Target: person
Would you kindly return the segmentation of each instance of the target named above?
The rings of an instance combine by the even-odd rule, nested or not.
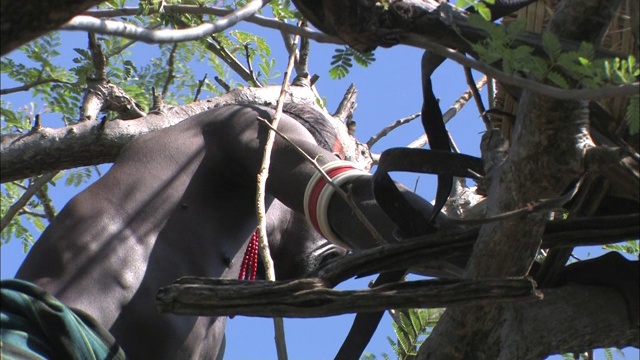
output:
[[[275,110],[264,106],[242,105],[225,105],[189,118],[174,126],[141,136],[130,143],[105,175],[69,202],[36,242],[18,272],[11,291],[27,288],[34,300],[23,306],[52,309],[64,304],[96,338],[105,340],[102,352],[113,358],[122,354],[115,344],[120,346],[129,359],[167,359],[216,358],[221,352],[226,318],[170,315],[156,312],[154,302],[157,290],[186,275],[225,278],[237,278],[248,240],[256,227],[255,199],[256,180],[269,127],[260,119],[271,119]],[[288,104],[277,128],[291,143],[279,136],[275,139],[267,184],[268,234],[278,280],[305,276],[327,259],[346,253],[335,244],[352,249],[366,249],[377,245],[370,233],[353,215],[350,207],[339,197],[307,159],[294,149],[294,144],[315,160],[335,182],[341,184],[383,238],[392,239],[396,227],[375,202],[369,174],[354,163],[343,160],[342,146],[333,128],[322,113],[310,107]],[[60,346],[52,350],[39,342],[23,340],[21,346],[34,345],[43,357],[57,357]],[[419,203],[427,213],[432,205],[416,196],[407,194],[411,201]],[[3,352],[12,350],[7,344],[9,331],[3,322]],[[2,304],[21,296],[7,293],[3,284]],[[75,338],[70,335],[60,342],[68,344]],[[55,324],[54,334],[59,334],[59,320]]]

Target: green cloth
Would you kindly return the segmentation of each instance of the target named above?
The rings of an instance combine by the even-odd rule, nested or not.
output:
[[[31,283],[16,279],[0,281],[1,292],[0,297],[0,348],[2,359],[80,359],[84,360],[101,359],[125,359],[124,353],[116,343],[113,337],[105,330],[89,315],[78,310],[73,310],[66,306],[42,289]]]

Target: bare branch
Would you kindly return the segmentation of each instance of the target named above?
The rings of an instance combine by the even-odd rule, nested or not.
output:
[[[224,80],[217,76],[215,76],[214,79],[223,89],[227,92],[231,91],[231,89],[230,85],[225,82]]]
[[[102,48],[98,42],[97,38],[95,33],[88,33],[88,47],[90,51],[93,65],[95,71],[95,75],[94,79],[97,81],[103,81],[107,80],[107,74],[106,67],[107,69],[108,60],[104,53],[103,54]]]
[[[346,44],[341,39],[313,30],[307,27],[300,27],[285,23],[279,20],[254,14],[243,20],[268,28],[278,30],[284,33],[291,34],[314,40],[321,43],[329,43],[341,45]],[[165,13],[192,14],[203,14],[221,16],[225,16],[230,14],[234,11],[225,8],[182,5],[165,5],[163,9]],[[121,9],[102,9],[86,11],[85,15],[102,18],[107,17],[136,16],[140,10],[136,7],[126,7]],[[153,8],[151,12],[157,11]]]
[[[159,112],[153,112],[142,118],[127,121],[111,120],[106,124],[104,131],[98,131],[98,123],[88,121],[56,129],[44,128],[40,131],[23,134],[0,134],[0,182],[12,181],[42,174],[48,172],[82,166],[95,165],[113,161],[122,148],[134,138],[143,134],[175,124],[191,116],[208,111],[225,104],[247,104],[274,105],[280,92],[280,86],[268,86],[261,88],[246,88],[233,90],[224,95],[176,107],[167,107]],[[291,95],[287,101],[295,101],[296,103],[318,108],[315,95],[308,87],[291,87]]]
[[[310,82],[310,76],[308,68],[308,64],[310,49],[310,43],[309,39],[305,38],[301,38],[300,47],[295,65],[296,76],[294,80],[294,84],[300,85],[305,84],[309,86],[312,86]],[[295,52],[295,48],[291,49],[287,47],[288,50]],[[284,33],[280,33],[286,38],[289,38]],[[306,27],[306,22],[301,25]]]
[[[370,138],[365,144],[370,148],[382,138],[388,134],[395,129],[412,121],[415,119],[420,117],[421,113],[417,113],[397,120],[384,128],[379,132]]]
[[[357,106],[356,99],[358,92],[355,86],[355,84],[351,83],[333,115],[332,116],[346,124],[352,117],[355,110]]]
[[[0,231],[4,230],[15,216],[42,187],[56,176],[58,172],[56,171],[44,175],[40,177],[29,186],[23,194],[7,211],[4,217],[0,221]]]
[[[271,154],[276,135],[274,131],[269,131],[265,145],[262,163],[259,171],[257,175],[256,210],[258,218],[259,245],[260,251],[264,264],[267,281],[276,281],[274,264],[270,254],[270,250],[267,235],[266,204],[266,185],[271,159]],[[274,115],[269,126],[277,128],[281,117],[285,99],[289,86],[289,81],[295,60],[295,52],[291,52],[289,57],[288,64],[284,76]],[[282,318],[274,317],[275,336],[278,359],[283,360],[288,359],[284,334],[284,324]],[[245,44],[246,57],[250,68],[251,68],[248,45]],[[294,47],[297,45],[299,37],[295,36],[293,40]],[[250,75],[255,79],[252,69]]]
[[[30,83],[15,87],[12,88],[0,89],[0,95],[5,95],[17,92],[27,91],[34,87],[45,84],[52,83],[59,83],[63,84],[72,85],[73,83],[52,78],[53,79],[38,79]]]
[[[178,47],[177,43],[173,44],[168,57],[167,62],[167,66],[168,72],[167,77],[163,86],[161,93],[163,97],[165,97],[171,83],[175,77],[174,72],[174,61],[176,52]]]
[[[473,97],[478,108],[479,113],[484,123],[487,130],[492,128],[491,122],[488,117],[484,106],[482,100],[478,87],[475,84],[472,73],[470,68],[464,67],[465,76],[468,84],[473,94]]]
[[[107,35],[114,35],[132,39],[136,39],[148,43],[166,43],[192,41],[224,30],[253,15],[271,0],[252,0],[243,7],[234,11],[213,23],[205,23],[189,29],[171,30],[150,30],[129,24],[107,20],[102,20],[87,16],[76,16],[60,29],[68,30],[85,31],[100,33]]]
[[[238,61],[234,55],[229,52],[221,45],[219,40],[213,35],[207,40],[205,47],[210,51],[217,56],[223,61],[244,80],[248,83],[259,88],[259,84],[254,83],[254,79],[246,68]]]
[[[206,72],[203,78],[203,79],[198,81],[198,85],[194,98],[194,102],[198,101],[199,96],[207,78],[207,74]]]
[[[252,65],[251,61],[249,44],[245,42],[244,46],[245,52],[245,56],[249,73],[250,79],[251,77],[251,82],[257,87],[261,87],[262,85],[258,80],[255,75]]]

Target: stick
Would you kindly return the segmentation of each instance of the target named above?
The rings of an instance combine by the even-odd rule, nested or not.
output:
[[[269,131],[264,151],[263,162],[257,177],[258,181],[258,185],[256,197],[257,206],[256,207],[259,224],[258,228],[259,232],[259,246],[261,255],[265,265],[266,279],[270,281],[275,281],[275,273],[272,259],[271,259],[266,230],[266,220],[265,191],[271,154],[275,138],[275,132]],[[282,112],[284,101],[288,90],[290,75],[293,68],[296,52],[292,51],[290,55],[281,90],[277,103],[276,110],[270,125],[277,128]],[[284,326],[282,318],[274,317],[275,336],[278,360],[287,360],[288,358],[284,333]],[[293,40],[292,47],[294,50],[300,37],[296,35]]]

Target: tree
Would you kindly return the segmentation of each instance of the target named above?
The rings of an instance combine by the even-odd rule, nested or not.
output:
[[[492,27],[454,11],[447,16],[455,26],[440,21],[441,10],[435,4],[406,1],[395,2],[325,1],[317,9],[314,2],[296,1],[296,5],[311,22],[329,35],[284,23],[300,16],[284,1],[270,5],[274,20],[252,15],[263,3],[251,1],[236,17],[265,27],[283,29],[319,41],[348,44],[359,51],[402,43],[420,47],[480,69],[506,84],[507,91],[522,87],[511,145],[491,142],[503,134],[487,132],[483,156],[496,156],[484,179],[488,197],[483,206],[488,217],[528,208],[540,209],[540,199],[559,199],[558,207],[567,199],[561,195],[568,185],[583,175],[585,163],[590,169],[578,191],[584,199],[601,198],[590,211],[576,200],[568,215],[589,218],[606,211],[605,206],[618,206],[618,214],[637,214],[638,192],[637,145],[620,116],[605,120],[587,100],[599,100],[602,96],[636,94],[629,108],[637,107],[637,66],[631,60],[609,70],[622,75],[621,86],[609,78],[606,84],[596,83],[597,89],[560,90],[542,86],[543,82],[576,88],[585,83],[569,76],[574,69],[565,66],[557,75],[549,70],[537,82],[512,76],[442,47],[455,47],[491,64],[500,60],[505,71],[508,57],[487,60],[487,48],[471,46],[462,37],[475,43],[489,37],[488,46],[500,44]],[[231,37],[219,32],[225,24],[220,21],[165,36],[144,31],[119,32],[115,24],[81,17],[64,26],[166,42],[161,48],[163,61],[143,67],[131,62],[124,52],[134,42],[119,37],[90,35],[88,49],[76,48],[75,69],[58,68],[48,60],[59,45],[55,36],[48,34],[23,49],[41,68],[28,68],[5,56],[2,71],[21,83],[56,113],[73,127],[58,129],[42,129],[38,123],[31,129],[31,117],[2,105],[4,130],[23,130],[17,134],[2,134],[2,182],[46,174],[28,182],[7,183],[3,194],[28,200],[35,194],[37,202],[3,209],[3,240],[12,235],[29,236],[18,219],[6,214],[21,212],[38,222],[40,212],[50,219],[53,213],[44,185],[63,169],[109,162],[132,137],[169,124],[206,109],[206,102],[190,103],[201,90],[221,94],[208,80],[197,81],[182,65],[194,58],[210,57],[222,88],[237,87],[229,78],[229,68],[245,83],[256,87],[266,82],[275,71],[268,46],[255,34],[236,32]],[[543,288],[544,301],[470,305],[449,308],[420,350],[418,358],[468,358],[472,356],[491,358],[540,357],[550,353],[581,350],[604,346],[638,346],[638,324],[629,324],[625,299],[609,288],[568,285],[558,288]],[[526,217],[513,217],[481,224],[466,274],[470,279],[516,277],[527,274],[544,234],[547,211],[535,211]],[[129,16],[135,24],[149,28],[164,26],[180,29],[189,29],[211,20],[208,16],[230,14],[232,10],[205,6],[142,1],[137,8],[123,8],[125,4],[109,0],[102,10],[89,11],[89,15],[104,17]],[[595,43],[612,18],[621,1],[569,0],[560,3],[549,31],[564,38]],[[17,42],[24,42],[65,22],[34,21],[23,27],[10,22],[22,11],[19,19],[29,19],[33,7],[14,8],[2,3],[2,25],[10,24]],[[574,42],[537,37],[516,31],[509,40],[510,55],[519,55],[511,46],[523,44],[531,47],[526,56],[580,49]],[[61,14],[58,19],[68,19],[91,5],[76,0],[72,5],[50,2]],[[369,58],[349,50],[336,53],[337,72],[348,70],[351,57],[366,64]],[[304,49],[300,52],[297,74],[309,80]],[[165,102],[179,106],[163,109],[160,95],[149,101],[148,84],[153,84]],[[244,57],[250,60],[260,58],[260,71],[254,71],[237,60]],[[202,36],[204,31],[207,37],[180,45],[170,41]],[[597,194],[599,181],[607,183],[612,190]],[[622,136],[609,132],[607,126],[620,124]],[[597,147],[584,134],[598,132]],[[637,227],[619,237],[638,237]],[[3,42],[2,54],[18,46]],[[76,173],[71,180],[86,178],[87,170]],[[593,64],[600,55],[620,55],[599,51],[593,57]],[[595,20],[586,24],[578,21],[584,17]],[[509,157],[499,157],[507,145]],[[595,80],[594,72],[580,77]],[[591,222],[605,224],[601,218],[591,218]],[[589,128],[589,121],[604,126]]]

